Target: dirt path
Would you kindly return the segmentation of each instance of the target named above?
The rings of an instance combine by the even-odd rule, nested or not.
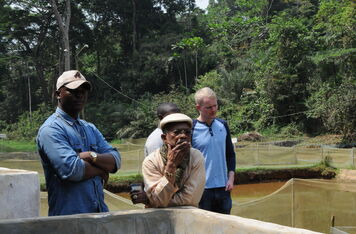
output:
[[[346,182],[356,182],[356,170],[345,169],[341,169],[339,174],[338,174],[336,178],[339,180]]]

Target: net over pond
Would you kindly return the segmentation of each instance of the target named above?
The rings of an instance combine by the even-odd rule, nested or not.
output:
[[[271,222],[293,227],[305,228],[311,230],[325,233],[329,232],[331,223],[330,220],[333,215],[335,218],[335,226],[356,226],[356,185],[352,183],[341,183],[337,181],[317,180],[290,179],[283,187],[271,194],[260,199],[243,203],[233,205],[232,213],[242,217],[251,218],[263,221]]]

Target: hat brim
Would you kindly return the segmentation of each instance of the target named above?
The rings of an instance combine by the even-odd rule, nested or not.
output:
[[[160,128],[163,129],[167,124],[172,123],[187,123],[190,127],[191,129],[192,125],[192,119],[188,116],[184,114],[180,113],[176,113],[168,115],[165,118],[164,117],[160,123]]]
[[[88,86],[88,90],[91,90],[92,86],[91,86],[90,82],[89,82],[85,80],[77,80],[75,81],[74,81],[64,85],[66,87],[70,89],[76,89],[80,86],[84,84],[87,84]]]

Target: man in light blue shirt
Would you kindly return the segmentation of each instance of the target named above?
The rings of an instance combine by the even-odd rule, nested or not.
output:
[[[114,173],[120,168],[121,162],[121,158],[119,152],[114,148],[110,146],[99,131],[94,125],[83,120],[79,119],[78,115],[85,105],[91,85],[79,71],[73,70],[64,72],[57,80],[56,91],[58,106],[56,110],[44,123],[39,130],[37,138],[37,145],[45,175],[46,183],[48,194],[49,216],[58,215],[65,215],[83,213],[108,212],[108,208],[104,202],[104,195],[103,190],[104,184],[108,181],[109,173]]]
[[[200,208],[211,211],[226,214],[230,214],[232,206],[232,202],[230,192],[233,188],[236,165],[236,158],[228,126],[225,120],[216,118],[217,109],[218,107],[216,94],[210,88],[206,87],[197,91],[195,95],[196,108],[199,112],[199,117],[193,122],[192,135],[192,147],[201,151],[205,158],[206,180],[205,189],[201,200],[199,204]]]

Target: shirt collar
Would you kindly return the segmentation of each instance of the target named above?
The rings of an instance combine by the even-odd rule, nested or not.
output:
[[[214,118],[209,126],[207,122],[203,122],[197,119],[196,119],[198,122],[207,126],[210,127],[212,126],[214,121],[215,121],[215,118]]]
[[[61,109],[62,108],[57,107],[56,109],[56,113],[64,120],[65,120],[68,124],[73,125],[76,123],[80,124],[81,126],[82,124],[80,120],[78,116],[76,119],[74,119]]]

